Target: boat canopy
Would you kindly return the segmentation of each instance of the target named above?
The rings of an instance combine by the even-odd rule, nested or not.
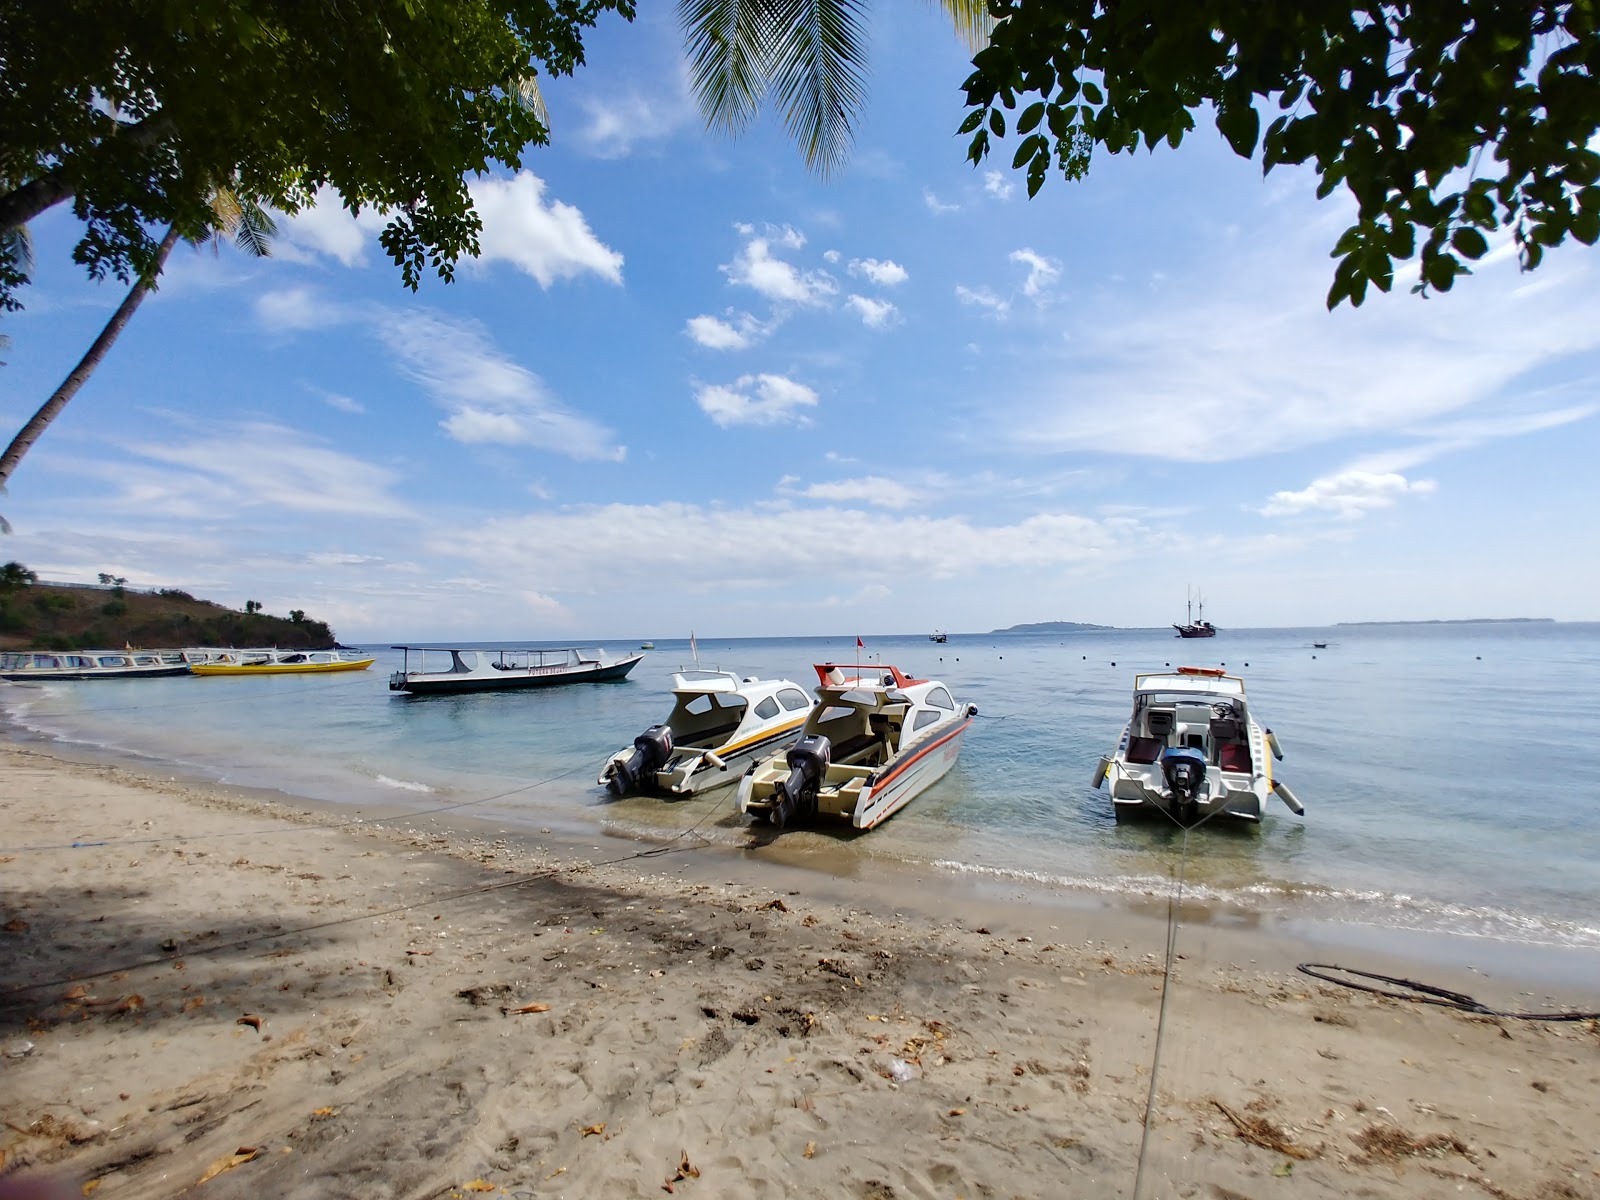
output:
[[[1135,675],[1135,694],[1164,693],[1203,695],[1219,695],[1243,697],[1245,693],[1243,680],[1239,677],[1191,669],[1169,673],[1152,673]]]

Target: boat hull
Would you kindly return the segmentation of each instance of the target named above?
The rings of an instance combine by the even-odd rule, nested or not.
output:
[[[870,829],[881,823],[940,780],[957,762],[965,733],[974,719],[969,715],[959,720],[954,728],[940,734],[925,745],[913,745],[882,768],[871,786],[863,788],[861,798],[850,822],[859,829]]]
[[[192,664],[185,669],[191,673],[202,676],[239,676],[305,674],[322,674],[346,671],[367,670],[375,661],[374,657],[358,660],[321,663],[279,663],[257,664],[205,663]]]
[[[749,768],[795,740],[804,722],[801,717],[754,740],[729,747],[679,747],[669,765],[654,773],[649,785],[639,790],[646,795],[686,797],[715,790],[737,782]],[[617,752],[597,781],[603,785],[609,782],[611,766],[630,757],[631,749]],[[722,763],[720,767],[706,759],[708,750]]]
[[[609,664],[563,668],[496,671],[491,674],[450,674],[424,675],[420,673],[396,677],[390,684],[391,690],[417,695],[433,695],[534,689],[583,682],[603,682],[621,680],[643,659],[640,654]]]
[[[139,666],[104,668],[43,669],[16,671],[0,671],[0,679],[16,682],[40,682],[56,680],[75,681],[94,679],[118,679],[164,677],[189,674],[190,668],[186,663],[181,665]]]

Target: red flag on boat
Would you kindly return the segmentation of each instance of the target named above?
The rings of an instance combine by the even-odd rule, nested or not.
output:
[[[862,639],[858,636],[856,642],[857,649],[864,649],[864,643]]]

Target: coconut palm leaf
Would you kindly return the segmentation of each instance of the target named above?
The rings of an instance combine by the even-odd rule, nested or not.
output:
[[[773,87],[789,132],[798,143],[808,165],[825,178],[843,165],[865,97],[865,48],[862,35],[863,0],[778,0],[776,12],[782,36],[776,47]]]
[[[690,63],[691,84],[706,122],[712,129],[733,135],[742,131],[758,111],[771,83],[773,71],[772,55],[777,39],[773,0],[679,0],[678,10]]]
[[[550,128],[549,113],[536,76],[532,73],[519,78],[516,82],[516,98],[523,107],[529,111],[547,132]]]
[[[259,203],[249,200],[240,203],[235,223],[232,228],[235,244],[242,250],[256,257],[267,257],[271,255],[270,240],[277,235],[277,227],[272,217]]]

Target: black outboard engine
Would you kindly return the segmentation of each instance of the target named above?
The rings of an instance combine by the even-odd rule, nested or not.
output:
[[[1175,815],[1184,823],[1192,822],[1197,814],[1197,799],[1205,787],[1206,761],[1202,752],[1192,748],[1176,748],[1165,751],[1162,758],[1162,773],[1174,802]]]
[[[643,780],[652,775],[669,761],[673,752],[672,732],[669,725],[659,724],[650,727],[634,739],[634,753],[623,763],[617,763],[606,785],[612,794],[619,797],[636,787],[640,787]]]
[[[781,829],[799,819],[815,817],[818,792],[831,761],[831,744],[827,736],[813,735],[800,738],[787,752],[786,761],[791,770],[787,779],[779,782],[769,818],[774,827]]]

